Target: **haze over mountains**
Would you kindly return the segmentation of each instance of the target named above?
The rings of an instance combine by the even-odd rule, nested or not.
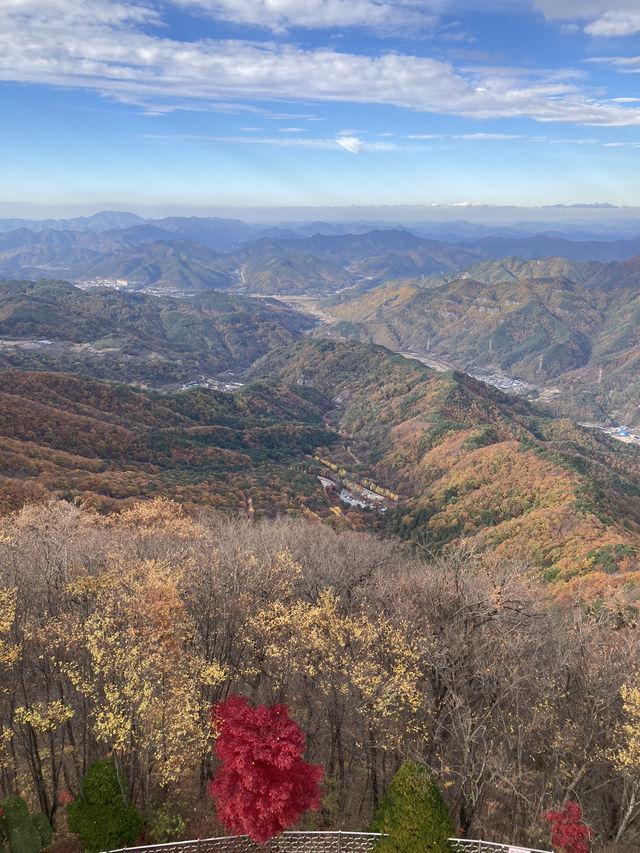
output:
[[[267,228],[229,219],[174,217],[146,221],[132,214],[107,212],[73,220],[30,222],[26,220],[0,220],[0,276],[33,279],[48,275],[80,282],[98,279],[128,281],[132,287],[163,289],[185,294],[212,288],[249,293],[326,295],[359,282],[373,283],[456,272],[474,262],[514,255],[524,259],[557,256],[572,260],[608,262],[627,259],[640,252],[640,238],[615,239],[615,232],[569,228],[564,234],[556,226],[545,233],[531,233],[532,227],[493,230],[463,222],[438,225],[413,223],[410,229],[396,225],[370,227],[365,223],[346,224],[316,223]]]
[[[330,299],[321,310],[334,317],[331,334],[382,344],[392,349],[438,358],[475,373],[497,371],[540,388],[553,387],[562,392],[547,402],[556,413],[604,423],[637,421],[640,396],[636,332],[640,278],[640,238],[624,220],[616,231],[613,223],[545,223],[528,223],[495,227],[466,222],[397,224],[293,222],[279,226],[244,223],[236,219],[181,217],[147,220],[126,212],[107,212],[69,220],[0,220],[0,275],[16,280],[65,279],[89,287],[107,283],[124,291],[183,296],[217,291],[227,308],[213,308],[213,296],[205,300],[214,313],[234,313],[220,292]],[[119,300],[113,294],[100,332],[76,329],[72,338],[38,321],[30,327],[34,338],[52,338],[64,347],[40,352],[3,348],[2,359],[10,366],[32,364],[44,368],[80,370],[83,363],[91,375],[140,381],[153,375],[152,386],[191,379],[195,371],[209,376],[232,363],[220,350],[238,347],[228,338],[231,327],[239,340],[246,339],[249,326],[225,319],[224,345],[198,344],[196,350],[210,352],[206,359],[175,357],[174,345],[141,343],[140,330],[108,330],[106,318]],[[54,291],[3,288],[6,334],[10,336],[14,313],[60,311],[48,301]],[[316,320],[289,317],[276,334],[263,324],[247,345],[240,367],[246,367],[282,335],[307,333]],[[80,314],[96,312],[71,289],[62,300],[73,301]],[[69,342],[88,345],[70,358]],[[254,310],[245,302],[243,323]],[[205,314],[204,302],[193,310]],[[157,360],[149,372],[149,358]]]

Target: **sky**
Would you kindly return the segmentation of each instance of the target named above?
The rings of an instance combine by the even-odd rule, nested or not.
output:
[[[637,0],[0,0],[0,215],[30,217],[123,208],[144,214],[209,213],[242,209],[383,206],[503,206],[523,208],[554,205],[640,206],[640,5]]]

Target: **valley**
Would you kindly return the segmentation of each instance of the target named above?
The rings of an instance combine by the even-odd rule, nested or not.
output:
[[[40,231],[2,237],[42,251],[59,242],[59,259],[74,247],[123,245],[137,263],[144,255],[156,273],[134,287],[114,278],[115,287],[79,286],[61,280],[17,279],[0,282],[0,377],[5,409],[1,425],[3,507],[5,511],[50,494],[110,511],[157,495],[255,517],[292,513],[336,527],[396,537],[439,554],[456,545],[525,559],[531,572],[559,594],[589,595],[595,577],[623,607],[633,599],[640,562],[640,455],[634,422],[640,400],[634,357],[640,266],[637,258],[610,261],[557,258],[479,260],[487,241],[456,247],[396,228],[337,234],[261,233],[234,222],[173,220],[171,227],[183,242],[164,255],[182,263],[196,257],[225,276],[226,289],[156,264],[158,224],[140,223],[115,231],[85,233]],[[621,245],[590,246],[575,242],[573,255],[616,253]],[[421,277],[386,280],[410,259]],[[197,234],[204,241],[197,250],[183,241]],[[620,241],[629,252],[634,240]]]

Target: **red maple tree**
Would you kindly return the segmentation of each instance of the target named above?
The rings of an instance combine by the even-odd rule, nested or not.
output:
[[[299,725],[289,717],[289,709],[283,705],[251,707],[245,697],[233,696],[217,704],[211,709],[211,719],[217,734],[215,753],[222,764],[209,786],[209,792],[216,800],[219,819],[230,831],[247,834],[255,841],[263,843],[293,824],[307,808],[317,809],[321,799],[320,782],[324,772],[322,767],[305,762],[301,757],[305,747],[305,736]]]
[[[551,822],[552,828],[552,844],[566,853],[589,853],[590,847],[589,838],[594,835],[593,830],[584,823],[580,804],[569,800],[561,811],[548,811],[542,814],[542,818]]]

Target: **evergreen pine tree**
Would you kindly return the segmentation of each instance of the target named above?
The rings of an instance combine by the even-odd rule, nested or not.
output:
[[[376,853],[451,853],[452,847],[448,840],[454,833],[454,827],[447,807],[429,769],[423,763],[408,760],[401,766],[390,785],[388,796],[384,798],[373,820],[371,831],[386,833],[388,837],[380,841],[376,848]]]
[[[46,848],[51,844],[53,837],[53,830],[50,822],[47,816],[42,811],[33,815],[33,822],[39,834],[42,849]]]
[[[97,853],[131,844],[142,830],[143,822],[138,810],[131,804],[125,804],[124,799],[128,792],[122,790],[113,760],[93,761],[83,781],[83,792],[68,806],[68,825],[70,830],[78,835],[86,853]]]
[[[37,826],[29,812],[26,802],[20,796],[10,796],[0,802],[5,835],[8,842],[10,853],[39,853],[42,845],[40,833]]]

